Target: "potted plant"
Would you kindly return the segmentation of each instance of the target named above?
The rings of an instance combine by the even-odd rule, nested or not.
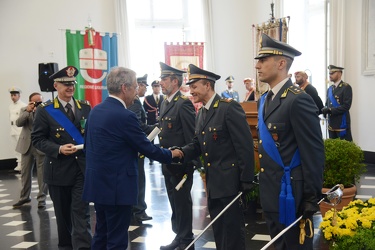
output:
[[[366,171],[366,166],[363,162],[364,160],[364,154],[360,147],[353,142],[337,139],[327,139],[324,141],[325,153],[325,163],[323,175],[323,188],[322,192],[324,193],[337,184],[343,184],[345,188],[341,203],[339,204],[341,208],[349,203],[354,198],[356,191],[355,183],[359,181],[360,176]],[[333,207],[323,202],[320,205],[323,217],[325,212]],[[348,197],[348,200],[344,199]]]
[[[372,198],[367,201],[357,200],[351,202],[339,212],[337,214],[332,211],[328,211],[324,217],[322,222],[320,225],[324,238],[330,242],[330,249],[349,249],[354,250],[371,249],[375,249],[375,198]]]

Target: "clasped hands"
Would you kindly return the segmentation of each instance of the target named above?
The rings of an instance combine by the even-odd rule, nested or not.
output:
[[[172,154],[172,158],[176,158],[181,159],[184,157],[184,154],[181,147],[175,146],[173,146],[168,149],[171,150]]]

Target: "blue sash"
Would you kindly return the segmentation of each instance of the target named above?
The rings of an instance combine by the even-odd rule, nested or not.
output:
[[[281,186],[281,190],[279,196],[279,222],[283,225],[288,226],[296,220],[296,215],[295,202],[292,190],[291,179],[290,173],[292,169],[300,165],[301,165],[300,155],[298,147],[295,153],[289,166],[284,166],[282,159],[273,139],[266,126],[264,122],[263,114],[263,110],[265,101],[265,95],[263,95],[260,100],[260,105],[258,113],[258,126],[263,147],[265,151],[270,157],[273,161],[277,163],[284,170],[284,174],[282,178]]]
[[[45,108],[52,118],[54,118],[56,122],[60,124],[69,134],[77,143],[78,145],[84,143],[84,140],[80,132],[64,113],[59,109],[55,109],[53,105],[49,105],[45,107]]]
[[[225,98],[234,98],[232,97],[228,94],[230,93],[224,92],[222,93]]]
[[[347,126],[346,120],[347,112],[345,112],[342,117],[341,126],[340,124],[340,129],[342,129],[342,131],[340,131],[340,138],[342,138],[346,136],[346,132]],[[336,99],[334,98],[333,91],[333,85],[331,85],[328,90],[328,96],[334,108],[336,108],[340,106]]]

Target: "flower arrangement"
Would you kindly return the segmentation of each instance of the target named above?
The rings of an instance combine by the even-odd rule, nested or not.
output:
[[[365,201],[359,200],[355,200],[351,202],[339,212],[337,212],[332,209],[326,213],[320,225],[320,227],[326,240],[331,241],[330,249],[339,250],[349,249],[352,250],[375,250],[375,197]]]

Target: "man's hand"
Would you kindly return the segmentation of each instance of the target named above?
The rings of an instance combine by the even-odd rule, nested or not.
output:
[[[175,147],[168,148],[171,150],[172,154],[172,158],[177,158],[182,159],[184,156],[183,152],[180,147],[173,146]]]
[[[326,118],[327,116],[327,114],[331,114],[332,112],[330,108],[326,107],[323,107],[325,108],[321,108],[323,109],[321,110],[324,117]]]
[[[36,108],[35,103],[36,102],[29,102],[27,108],[26,106],[26,111],[30,113],[35,111]]]
[[[60,149],[60,153],[66,155],[70,155],[76,152],[77,150],[77,149],[74,144],[73,144],[69,143],[71,144],[66,144],[61,146]]]

